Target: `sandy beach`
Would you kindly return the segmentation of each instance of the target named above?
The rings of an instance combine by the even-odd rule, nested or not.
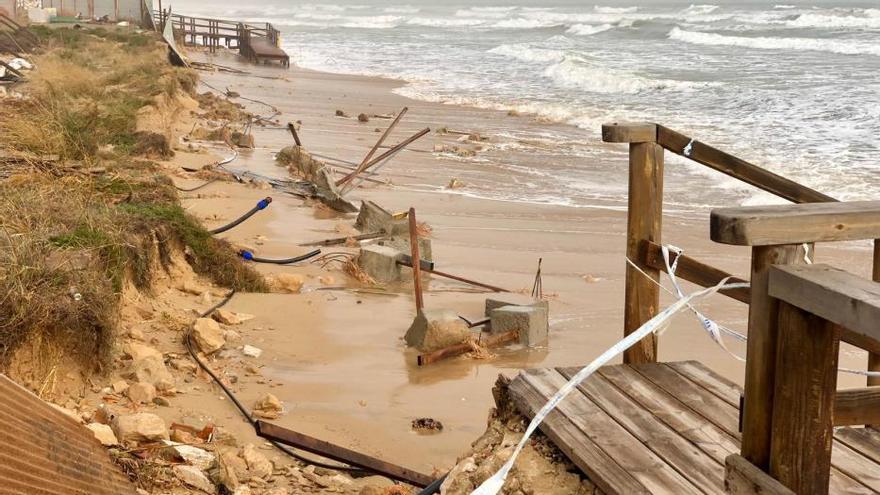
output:
[[[259,270],[300,273],[310,277],[301,295],[239,295],[229,304],[231,310],[260,315],[255,325],[272,391],[290,408],[279,424],[422,471],[444,471],[484,429],[487,412],[492,404],[491,387],[499,373],[511,375],[522,368],[584,365],[622,337],[626,197],[581,207],[480,199],[479,189],[518,178],[484,172],[480,158],[552,170],[551,150],[507,151],[497,136],[505,131],[553,127],[578,139],[594,139],[582,130],[515,114],[409,100],[392,92],[401,81],[244,65],[227,55],[199,54],[199,58],[246,71],[250,74],[202,73],[203,82],[279,108],[279,128],[253,128],[257,148],[243,151],[227,168],[286,178],[287,170],[274,164],[273,154],[293,142],[285,123],[302,121],[300,136],[307,151],[358,163],[390,120],[374,118],[366,123],[334,113],[381,115],[409,107],[409,113],[387,142],[396,143],[423,127],[457,129],[487,137],[486,149],[469,160],[433,154],[434,144],[457,145],[457,135],[429,134],[390,162],[380,173],[394,185],[363,185],[349,195],[351,200],[370,199],[395,212],[415,206],[419,220],[430,224],[436,268],[528,294],[539,258],[543,258],[543,288],[550,302],[550,341],[544,349],[505,348],[490,360],[458,358],[420,368],[401,339],[416,312],[408,283],[393,289],[393,295],[372,295],[322,289],[319,268],[260,265]],[[234,243],[250,246],[264,257],[289,257],[311,250],[298,244],[348,234],[355,216],[341,216],[284,194],[274,194],[271,208],[224,236]],[[708,210],[685,211],[671,198],[664,220],[664,241],[686,249],[687,254],[739,275],[748,273],[748,250],[713,244],[708,238]],[[742,383],[743,365],[711,341],[693,316],[682,314],[660,340],[660,359],[667,361],[698,359],[728,378]],[[232,219],[270,191],[218,183],[185,198],[189,211],[218,225]],[[426,307],[453,309],[467,318],[481,317],[486,294],[451,281],[433,278],[426,288]],[[820,254],[859,274],[868,275],[871,254],[862,246],[821,246]],[[719,322],[741,331],[746,325],[747,307],[718,295],[703,306]],[[626,146],[607,146],[607,152],[581,165],[588,168],[605,159],[620,165],[608,181],[626,184]],[[410,421],[429,416],[444,423],[443,433],[425,436],[411,432]],[[866,357],[863,351],[844,349],[840,366],[863,368]],[[247,402],[258,397],[264,386],[239,384],[238,392]],[[251,113],[270,115],[265,104],[239,100]],[[863,378],[841,374],[840,387],[861,385]],[[734,354],[745,355],[742,344],[727,342]],[[454,177],[465,184],[457,190],[445,188]],[[339,271],[332,276],[340,283],[346,276]],[[663,294],[662,306],[674,301]]]

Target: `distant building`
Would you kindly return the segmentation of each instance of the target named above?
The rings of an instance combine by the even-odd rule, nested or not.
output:
[[[147,6],[152,0],[42,0],[42,8],[56,8],[59,16],[72,17],[79,15],[84,18],[95,19],[100,19],[106,16],[109,21],[127,21],[138,23],[150,15]],[[16,0],[0,0],[0,8],[6,2],[12,2]]]

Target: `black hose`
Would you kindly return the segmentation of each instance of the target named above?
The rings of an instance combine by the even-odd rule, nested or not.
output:
[[[207,364],[202,361],[194,350],[192,342],[192,333],[191,328],[186,333],[184,339],[184,343],[188,352],[197,363],[201,369],[205,371],[224,392],[238,409],[245,418],[252,426],[256,427],[256,421],[233,393],[222,382],[219,378]],[[279,443],[271,440],[272,445],[288,455],[305,463],[330,470],[345,471],[357,473],[366,473],[370,471],[359,468],[348,466],[333,465],[314,460],[297,453],[288,447]],[[219,302],[204,312],[200,314],[201,319],[207,317],[230,301],[237,291],[233,289]]]
[[[185,192],[193,192],[203,188],[219,180],[218,178],[214,178],[200,185],[196,186],[192,188],[183,188],[176,186],[175,186],[178,191]]]
[[[433,495],[440,492],[440,488],[443,483],[446,479],[449,473],[446,473],[441,477],[436,480],[418,492],[418,495]]]
[[[258,202],[256,206],[234,221],[226,225],[209,231],[212,234],[217,234],[225,232],[237,226],[252,216],[259,211],[266,208],[272,201],[272,197],[266,197]]]
[[[240,256],[246,260],[261,263],[284,265],[290,264],[306,260],[321,254],[321,250],[318,249],[300,256],[284,259],[268,259],[254,256],[252,252],[245,250],[239,251]]]

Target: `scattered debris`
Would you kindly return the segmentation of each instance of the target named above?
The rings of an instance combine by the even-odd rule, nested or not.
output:
[[[245,356],[255,358],[259,358],[262,354],[262,350],[256,347],[249,345],[244,345],[242,348],[242,352]]]
[[[364,113],[362,113],[358,115],[358,121],[364,123],[369,122],[370,119],[368,115]]]
[[[413,430],[424,433],[424,432],[437,433],[441,432],[443,429],[443,424],[435,419],[426,417],[427,418],[418,418],[413,420],[411,425]]]
[[[218,309],[212,313],[211,317],[220,323],[227,325],[238,325],[246,321],[253,319],[254,315],[242,313],[237,313],[222,309]]]
[[[265,419],[277,419],[283,412],[283,404],[278,398],[271,394],[267,393],[255,403],[252,413],[253,416]]]
[[[441,349],[456,344],[466,342],[470,336],[470,332],[466,323],[458,317],[457,313],[448,309],[425,309],[416,316],[412,324],[406,333],[405,338],[406,344],[423,352],[429,352]]]
[[[465,187],[466,184],[462,181],[457,178],[454,177],[450,179],[450,180],[446,187],[448,188],[446,189],[458,189],[464,187]]]
[[[337,109],[335,112],[335,116],[339,117],[343,117],[347,118],[348,116],[343,110]]]

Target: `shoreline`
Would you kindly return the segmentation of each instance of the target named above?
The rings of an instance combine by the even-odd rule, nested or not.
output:
[[[468,189],[475,164],[438,158],[432,153],[404,152],[381,172],[396,185],[360,187],[350,196],[372,200],[396,212],[415,205],[420,219],[433,226],[434,257],[440,269],[516,290],[530,287],[538,257],[544,259],[544,288],[552,293],[550,346],[536,350],[502,350],[497,358],[483,362],[460,358],[421,369],[413,365],[414,355],[399,341],[414,315],[409,288],[401,287],[396,297],[308,293],[305,298],[276,301],[256,297],[232,303],[232,310],[264,315],[263,303],[273,308],[276,331],[266,334],[267,374],[284,384],[276,392],[283,401],[295,405],[279,424],[421,470],[448,468],[482,431],[492,400],[490,388],[499,373],[511,374],[524,367],[582,365],[622,337],[625,208],[581,208],[529,203],[509,203],[458,194],[437,194],[451,178],[461,176]],[[334,109],[385,114],[407,105],[411,110],[388,142],[396,142],[420,128],[446,125],[491,136],[504,124],[528,127],[558,126],[500,112],[412,100],[391,92],[399,81],[363,76],[340,75],[293,68],[288,72],[242,64],[221,56],[221,63],[249,71],[251,75],[201,74],[210,83],[277,106],[282,113],[280,124],[302,120],[301,138],[307,150],[357,161],[390,121],[374,119],[365,124],[335,117]],[[331,236],[354,217],[328,216],[292,197],[278,198],[269,211],[227,235],[230,241],[248,245],[257,235],[264,236],[261,256],[289,256],[299,254],[297,243]],[[663,241],[686,247],[691,255],[734,273],[747,273],[749,252],[711,243],[708,238],[708,215],[668,216]],[[725,376],[741,384],[742,366],[709,340],[693,317],[680,315],[673,330],[660,339],[661,360],[701,359]],[[272,153],[293,144],[287,130],[254,128],[257,147],[229,165],[267,175],[286,176],[287,172],[272,163]],[[427,285],[426,306],[451,308],[466,316],[480,315],[485,294],[458,292],[459,286],[434,279]],[[194,212],[222,211],[227,218],[264,192],[229,186],[222,190],[231,197],[190,201]],[[712,300],[710,315],[733,328],[744,328],[746,307],[720,297]],[[445,423],[443,434],[429,436],[409,434],[408,418],[430,416]],[[844,255],[849,264],[865,271],[871,264],[858,262],[861,252],[822,247],[822,255]],[[413,147],[428,151],[432,144],[453,144],[452,138],[432,133]],[[843,352],[840,365],[863,368],[863,354]],[[436,189],[429,192],[412,187],[413,178]],[[267,268],[271,271],[310,272],[311,268]],[[840,384],[852,386],[861,381],[841,376]],[[259,112],[262,106],[243,101],[249,110]],[[728,342],[737,354],[745,352],[738,343]],[[623,168],[613,180],[626,180]],[[664,294],[661,306],[673,300]]]

